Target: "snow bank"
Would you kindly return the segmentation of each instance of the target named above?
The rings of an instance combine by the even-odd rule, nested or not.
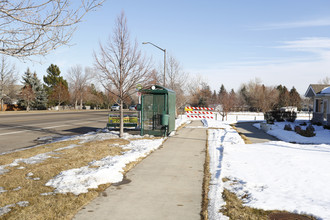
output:
[[[330,214],[329,210],[330,204],[330,189],[329,185],[330,179],[330,145],[308,145],[292,144],[284,142],[267,142],[269,143],[247,145],[241,144],[225,148],[224,152],[225,156],[223,162],[223,175],[234,181],[226,183],[225,187],[239,195],[249,194],[250,198],[245,201],[247,206],[269,210],[273,209],[286,210],[291,212],[312,214],[325,219],[330,219]]]
[[[314,126],[316,135],[313,137],[305,137],[300,135],[293,131],[288,131],[283,129],[286,124],[289,124],[293,130],[295,126],[299,125],[302,129],[306,129],[306,128],[308,124],[311,124],[307,121],[301,120],[297,120],[294,122],[274,122],[276,123],[272,125],[268,125],[272,128],[267,133],[278,138],[279,139],[287,142],[291,142],[305,144],[330,144],[330,130],[325,129],[321,126],[312,125]],[[305,121],[307,125],[303,126],[301,126],[301,124]],[[255,127],[260,128],[260,126],[258,122],[255,126]]]
[[[206,121],[210,127],[220,127],[223,129],[208,129],[208,147],[210,158],[210,169],[211,177],[208,196],[209,200],[208,211],[209,219],[230,219],[219,212],[219,210],[225,203],[222,198],[223,185],[222,180],[222,168],[223,151],[225,147],[234,144],[243,143],[243,141],[237,133],[228,124],[222,123],[216,123],[211,120]]]
[[[311,214],[323,219],[330,219],[330,214],[329,210],[330,204],[330,187],[327,186],[330,181],[330,144],[325,144],[317,145],[293,144],[281,141],[275,142],[268,142],[260,144],[244,144],[236,132],[226,123],[213,121],[213,122],[208,121],[209,127],[212,122],[214,127],[221,127],[224,129],[209,129],[209,147],[211,180],[209,196],[210,203],[208,208],[210,219],[229,219],[218,212],[224,202],[221,197],[224,187],[233,192],[240,197],[245,196],[243,200],[247,206],[269,210],[277,209],[302,214]],[[221,179],[227,177],[230,181],[223,183]],[[291,141],[295,141],[297,136],[291,136]]]
[[[140,140],[136,140],[132,141],[127,145],[122,148],[130,150],[125,152],[124,151],[123,155],[115,156],[108,156],[100,160],[91,162],[89,166],[85,166],[80,168],[67,170],[60,173],[55,178],[48,181],[45,185],[55,188],[55,193],[66,193],[70,192],[77,195],[88,192],[88,189],[93,188],[97,188],[99,184],[114,183],[122,181],[123,177],[123,168],[129,163],[147,155],[152,151],[158,148],[162,143],[164,139],[147,140],[144,139]],[[90,168],[90,166],[100,166],[97,168]]]

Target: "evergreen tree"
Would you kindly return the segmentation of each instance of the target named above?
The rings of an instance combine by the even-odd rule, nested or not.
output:
[[[284,86],[280,85],[277,87],[278,93],[279,91],[279,96],[277,106],[278,108],[285,107],[290,105],[290,95],[288,89]]]
[[[36,73],[33,74],[33,79],[34,85],[33,83],[32,87],[35,93],[35,100],[33,104],[33,107],[38,109],[39,110],[43,110],[47,108],[47,102],[48,102],[47,98],[47,94],[41,82],[38,78]]]
[[[223,100],[226,99],[228,94],[223,84],[222,84],[219,91],[218,95],[219,101],[221,104],[225,101]]]
[[[24,87],[27,85],[31,85],[31,87],[34,83],[33,82],[33,75],[30,70],[29,67],[22,77],[23,81],[22,84],[23,82]]]
[[[32,93],[34,98],[29,101],[29,107],[31,107],[40,110],[46,109],[47,105],[47,95],[43,87],[43,86],[38,78],[36,73],[32,74],[29,68],[28,68],[26,72],[24,74],[22,78],[25,91],[25,95],[27,92]],[[23,101],[21,103],[22,106],[26,107]],[[31,87],[31,92],[30,89],[26,89],[26,87]],[[29,98],[31,97],[30,95]]]
[[[290,104],[291,106],[295,106],[299,109],[301,108],[301,104],[302,100],[300,96],[300,95],[295,88],[296,87],[292,87],[292,88],[289,93],[290,95]]]
[[[216,90],[214,90],[212,95],[211,98],[211,104],[216,104],[218,100],[216,99],[218,99]]]
[[[67,100],[59,100],[58,95],[53,93],[57,92],[54,89],[59,90],[64,94],[65,92],[65,98],[69,92],[68,89],[68,84],[66,80],[61,76],[60,75],[61,71],[57,65],[52,64],[48,67],[47,71],[47,75],[43,77],[44,83],[45,83],[44,88],[47,93],[49,101],[48,105],[58,105],[65,102]],[[62,91],[65,90],[67,91]]]
[[[19,105],[23,106],[24,107],[29,111],[30,107],[32,107],[32,104],[35,98],[35,93],[33,89],[34,81],[32,74],[29,68],[27,70],[22,77],[23,81],[23,87],[21,91],[21,98],[19,101]]]

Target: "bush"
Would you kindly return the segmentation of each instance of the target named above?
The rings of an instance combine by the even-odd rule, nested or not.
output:
[[[317,126],[322,126],[322,123],[320,122],[314,122],[313,124]]]
[[[297,117],[297,113],[295,112],[285,112],[284,117],[286,121],[293,122],[295,121]]]
[[[315,130],[313,126],[311,125],[310,125],[305,129],[307,130],[303,130],[300,126],[295,126],[294,131],[302,136],[308,137],[312,137],[316,135],[314,132]]]
[[[273,112],[266,112],[265,114],[264,112],[264,117],[266,121],[267,124],[274,124],[275,119],[272,113]]]
[[[275,119],[278,123],[279,122],[285,121],[294,122],[297,116],[297,114],[298,113],[289,111],[290,112],[278,110],[273,110],[275,111],[270,111],[265,113],[264,116],[267,123],[274,123]]]
[[[304,122],[299,125],[301,126],[306,126],[307,124],[308,123]]]
[[[301,130],[299,134],[306,137],[312,137],[316,135],[313,131],[307,130]]]
[[[294,130],[296,133],[300,133],[302,129],[301,128],[300,126],[295,126]]]
[[[284,130],[291,131],[292,131],[292,128],[290,124],[286,124],[284,127]]]
[[[311,123],[310,126],[309,124],[306,128],[306,132],[307,130],[313,132],[315,131],[315,129]]]
[[[324,125],[323,128],[326,129],[330,130],[330,125]]]

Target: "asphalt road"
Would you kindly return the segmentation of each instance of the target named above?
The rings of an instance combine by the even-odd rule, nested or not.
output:
[[[253,143],[262,143],[272,141],[278,141],[278,139],[268,134],[262,130],[258,129],[252,125],[257,122],[241,122],[236,124],[235,123],[235,127],[243,134]]]
[[[72,111],[70,112],[44,112],[40,113],[36,112],[26,113],[4,113],[0,114],[0,153],[22,148],[33,146],[59,137],[83,134],[91,131],[95,131],[100,128],[104,128],[107,122],[107,118],[109,111]]]

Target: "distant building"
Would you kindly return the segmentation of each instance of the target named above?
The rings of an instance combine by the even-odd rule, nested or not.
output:
[[[308,97],[313,99],[313,115],[312,122],[315,123],[319,123],[330,126],[330,84],[310,84],[305,94],[305,97]]]

